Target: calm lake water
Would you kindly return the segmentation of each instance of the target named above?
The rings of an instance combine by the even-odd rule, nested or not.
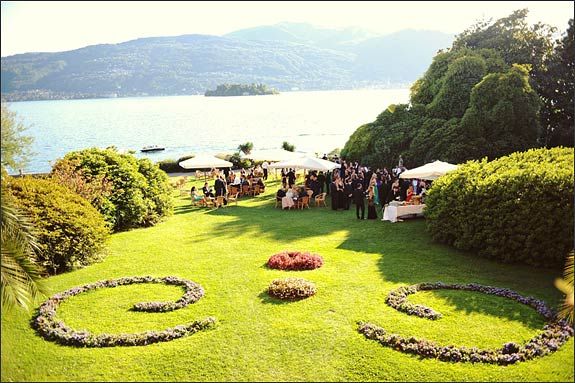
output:
[[[72,151],[94,147],[101,148],[114,146],[121,150],[134,150],[136,158],[148,157],[154,162],[166,159],[177,159],[186,155],[229,153],[236,152],[238,145],[252,141],[256,150],[280,148],[284,140],[295,146],[297,152],[326,153],[336,148],[342,148],[354,131],[363,124],[371,122],[391,104],[407,103],[409,99],[409,89],[388,89],[382,90],[317,91],[311,92],[288,92],[277,95],[232,97],[178,96],[108,99],[15,102],[9,104],[9,109],[17,113],[17,119],[27,128],[23,134],[35,137],[32,147],[33,155],[24,173],[50,172],[50,163]],[[167,147],[163,152],[141,153],[140,148],[154,144]]]

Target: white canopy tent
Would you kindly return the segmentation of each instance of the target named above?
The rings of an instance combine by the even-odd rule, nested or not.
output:
[[[288,168],[303,169],[323,171],[327,171],[335,169],[340,168],[340,164],[334,162],[313,157],[304,156],[283,161],[274,163],[268,166],[271,168]]]
[[[407,170],[401,173],[399,177],[406,179],[414,179],[435,180],[441,176],[452,170],[458,169],[458,165],[451,164],[446,162],[439,161],[435,161],[419,167]]]
[[[231,168],[234,164],[230,162],[213,156],[203,155],[202,156],[198,156],[179,162],[179,166],[185,169],[200,169],[223,168]]]

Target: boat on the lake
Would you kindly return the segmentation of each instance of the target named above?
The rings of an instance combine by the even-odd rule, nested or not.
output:
[[[160,146],[156,145],[151,145],[147,146],[143,146],[145,147],[141,148],[141,152],[149,152],[165,150],[165,147]]]

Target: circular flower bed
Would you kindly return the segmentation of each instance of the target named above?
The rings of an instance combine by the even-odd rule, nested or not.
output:
[[[186,290],[183,296],[175,302],[171,301],[165,302],[142,302],[134,305],[133,310],[147,312],[164,312],[176,310],[199,300],[205,294],[202,286],[189,280],[170,276],[158,278],[149,276],[141,277],[126,277],[110,280],[104,280],[70,289],[58,294],[54,295],[39,306],[37,315],[32,319],[32,327],[45,339],[69,346],[84,347],[136,346],[168,341],[192,334],[210,327],[216,322],[215,318],[209,318],[192,322],[185,325],[181,325],[161,331],[147,331],[143,333],[123,334],[92,334],[86,330],[74,330],[57,319],[56,311],[60,303],[69,298],[91,290],[102,288],[110,288],[125,285],[144,283],[159,283],[182,286]]]
[[[285,279],[276,279],[272,281],[268,287],[268,294],[273,297],[278,299],[291,301],[304,299],[315,294],[317,291],[315,284],[302,278],[287,278]]]
[[[268,259],[267,266],[271,268],[283,270],[295,270],[299,271],[304,270],[310,270],[318,268],[323,265],[323,259],[320,255],[307,252],[291,251],[285,251],[273,255]]]
[[[451,345],[445,346],[437,345],[430,341],[413,337],[406,338],[396,334],[389,334],[382,328],[370,323],[360,323],[358,331],[363,334],[369,339],[377,340],[383,345],[403,352],[415,354],[427,358],[434,358],[442,361],[461,362],[478,362],[505,365],[528,360],[555,351],[573,335],[573,328],[564,320],[559,320],[556,313],[543,302],[532,297],[524,297],[509,289],[486,286],[473,283],[465,284],[448,284],[440,282],[434,283],[423,283],[410,286],[403,286],[390,292],[386,301],[391,307],[408,314],[434,320],[441,318],[441,314],[425,306],[408,303],[407,296],[423,290],[445,289],[475,291],[507,298],[532,307],[548,321],[542,331],[523,345],[512,342],[505,343],[500,349],[483,349],[459,347]]]

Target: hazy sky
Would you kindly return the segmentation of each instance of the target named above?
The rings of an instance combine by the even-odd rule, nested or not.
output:
[[[263,25],[271,25],[284,21],[309,23],[317,27],[336,28],[355,26],[384,34],[407,28],[433,30],[459,34],[479,20],[491,18],[495,20],[507,16],[516,9],[529,8],[528,24],[542,22],[554,26],[563,32],[567,29],[567,23],[574,13],[574,1],[379,1],[266,1],[147,1],[135,2],[113,1],[78,1],[74,2],[44,1],[1,1],[1,56],[30,52],[52,52],[69,50],[100,43],[118,43],[142,37],[200,34],[222,35],[240,29]]]

